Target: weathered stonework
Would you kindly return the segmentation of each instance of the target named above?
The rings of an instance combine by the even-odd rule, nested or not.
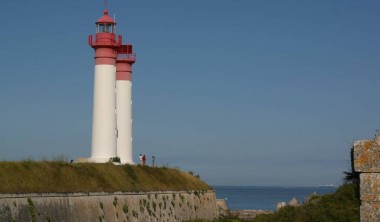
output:
[[[362,202],[360,209],[360,221],[363,222],[380,222],[380,203],[378,202],[372,202],[374,203],[366,202]]]
[[[155,192],[133,193],[83,193],[61,194],[20,194],[0,195],[0,221],[44,221],[67,221],[72,222],[95,221],[105,221],[160,222],[158,221],[173,222],[199,219],[208,220],[213,220],[218,217],[215,194],[214,191],[184,191],[180,192]]]
[[[228,216],[229,212],[229,209],[225,200],[226,199],[217,199],[216,201],[218,210],[218,214],[221,216]]]
[[[355,170],[358,172],[370,172],[379,173],[380,171],[380,153],[379,144],[374,140],[361,140],[363,141],[359,141],[355,142],[354,147],[354,162]]]
[[[360,173],[360,198],[361,202],[360,213],[360,222],[380,222],[380,145],[379,136],[373,140],[366,140],[358,141],[354,143],[353,151],[354,167],[355,171]]]
[[[360,197],[361,201],[371,202],[375,201],[379,201],[380,203],[380,173],[361,173],[360,176]]]

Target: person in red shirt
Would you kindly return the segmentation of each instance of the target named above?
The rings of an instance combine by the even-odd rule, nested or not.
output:
[[[142,158],[142,163],[144,166],[146,162],[146,158],[145,153]]]

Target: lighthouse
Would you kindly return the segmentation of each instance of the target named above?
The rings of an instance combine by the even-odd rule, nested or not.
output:
[[[116,105],[117,127],[117,153],[120,160],[122,164],[133,164],[132,147],[132,65],[135,61],[136,57],[132,49],[132,45],[128,44],[119,47],[117,51],[116,68]]]
[[[133,164],[132,145],[132,65],[135,61],[136,57],[133,52],[131,44],[122,45],[122,36],[115,33],[116,22],[108,14],[108,10],[106,9],[103,16],[96,21],[96,34],[89,36],[88,41],[89,45],[94,49],[95,53],[94,86],[93,109],[92,138],[91,156],[89,159],[79,158],[76,162],[93,162],[102,163],[111,161],[118,157],[121,164]]]
[[[117,136],[116,117],[116,52],[120,44],[122,37],[120,36],[117,38],[115,31],[116,22],[108,15],[108,10],[106,9],[103,16],[96,21],[96,34],[88,37],[89,44],[95,51],[94,87],[93,108],[92,137],[92,148],[90,162],[108,162],[110,158],[117,157],[117,145],[116,140]]]

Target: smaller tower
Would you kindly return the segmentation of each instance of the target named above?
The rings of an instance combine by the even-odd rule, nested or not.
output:
[[[90,161],[95,162],[108,162],[113,157],[117,157],[116,136],[117,132],[116,127],[116,111],[115,107],[116,99],[115,91],[116,83],[116,50],[121,44],[121,36],[118,37],[118,41],[116,40],[115,29],[116,24],[112,18],[108,14],[108,10],[104,10],[104,15],[96,21],[96,36],[90,35],[88,40],[90,45],[95,51],[94,97],[93,106],[92,146],[92,149]]]
[[[117,124],[118,133],[117,138],[117,153],[119,157],[122,164],[133,164],[132,145],[132,65],[135,61],[136,57],[132,49],[132,45],[128,44],[129,45],[123,45],[117,49],[116,70],[116,102]]]

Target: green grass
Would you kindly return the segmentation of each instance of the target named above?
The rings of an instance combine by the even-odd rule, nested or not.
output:
[[[79,192],[115,192],[119,191],[123,192],[144,191],[168,191],[191,190],[206,190],[211,189],[207,184],[189,173],[183,172],[177,169],[173,169],[165,167],[156,167],[128,165],[117,166],[110,163],[101,164],[87,163],[78,163],[72,164],[61,161],[32,161],[13,162],[0,162],[0,193],[56,193]]]

